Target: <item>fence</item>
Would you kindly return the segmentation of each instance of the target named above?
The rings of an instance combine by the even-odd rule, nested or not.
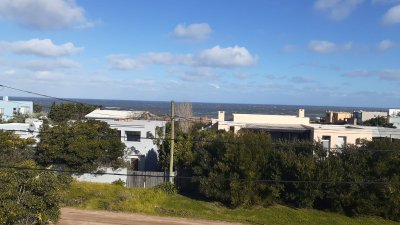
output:
[[[128,171],[128,173],[126,185],[128,188],[148,188],[156,186],[169,181],[169,173],[167,172],[160,172],[140,171]]]

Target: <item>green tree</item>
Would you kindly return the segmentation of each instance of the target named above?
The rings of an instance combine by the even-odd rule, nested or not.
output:
[[[33,103],[33,112],[35,113],[39,113],[43,112],[43,107],[44,109],[43,105],[35,103]]]
[[[85,116],[97,108],[99,107],[91,105],[86,104],[72,103],[64,103],[56,104],[54,101],[53,103],[48,114],[48,117],[54,122],[58,123],[65,122],[71,120],[81,120],[85,119]]]
[[[396,128],[393,124],[388,122],[387,118],[380,116],[379,116],[375,118],[372,118],[363,122],[363,125],[366,126],[376,126],[392,128]]]
[[[32,139],[23,139],[12,132],[4,131],[0,131],[0,220],[0,224],[47,224],[50,222],[56,223],[59,217],[60,191],[67,186],[72,179],[68,176],[43,170],[31,159],[34,153],[34,149],[32,145],[36,142]]]
[[[117,130],[111,129],[107,123],[93,120],[81,121],[61,123],[52,127],[48,125],[43,125],[40,135],[40,141],[37,146],[35,160],[40,164],[44,166],[59,166],[74,170],[85,172],[95,171],[101,167],[109,167],[118,168],[123,166],[123,159],[125,146],[121,141],[120,137]]]

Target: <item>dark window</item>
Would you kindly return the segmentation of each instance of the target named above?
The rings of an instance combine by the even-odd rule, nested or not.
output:
[[[139,169],[139,160],[136,158],[132,158],[131,161],[130,169],[133,171],[138,171]]]
[[[141,132],[139,131],[126,131],[126,140],[129,141],[140,142],[141,136]]]

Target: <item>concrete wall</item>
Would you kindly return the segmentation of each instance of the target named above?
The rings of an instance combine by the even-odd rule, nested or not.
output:
[[[373,135],[374,131],[372,129],[364,128],[358,129],[360,128],[345,128],[350,126],[338,125],[320,125],[322,126],[315,125],[317,126],[313,126],[313,139],[318,142],[322,140],[323,136],[327,136],[331,137],[331,141],[330,148],[340,148],[339,143],[339,136],[346,137],[346,144],[356,144],[356,140],[359,139],[363,139],[372,140]]]
[[[283,115],[268,115],[248,114],[233,114],[233,122],[241,123],[272,124],[304,124],[306,125],[310,123],[310,119],[307,117],[302,117]]]
[[[400,129],[400,117],[389,117],[388,121],[389,123],[393,123],[394,126],[398,129]]]
[[[124,175],[110,175],[112,174],[98,175],[89,174],[75,175],[73,176],[76,180],[81,181],[91,182],[102,183],[112,183],[112,182],[117,180],[120,179],[126,183],[127,181],[127,170],[126,168],[114,170],[111,168],[102,168],[102,171],[107,173],[111,173],[122,174]]]

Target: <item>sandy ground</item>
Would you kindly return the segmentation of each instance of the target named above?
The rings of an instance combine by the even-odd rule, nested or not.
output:
[[[101,211],[84,210],[71,208],[62,208],[61,211],[61,219],[58,225],[109,225],[107,224],[116,225],[207,225],[211,224],[220,225],[240,225],[237,223],[233,223],[221,222],[202,220],[198,220],[183,218],[167,217],[151,216],[140,214],[119,213],[115,212]]]

